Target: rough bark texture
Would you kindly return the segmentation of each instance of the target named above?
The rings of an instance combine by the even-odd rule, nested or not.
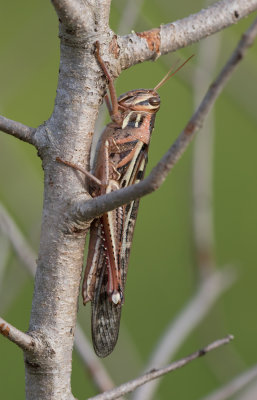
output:
[[[104,33],[108,32],[109,2],[96,2],[102,11],[88,26],[83,35],[60,24],[61,54],[59,79],[54,111],[49,120],[36,131],[34,138],[44,167],[44,206],[42,220],[41,238],[29,332],[32,336],[41,337],[47,349],[44,355],[25,353],[26,375],[26,391],[27,399],[38,399],[73,399],[70,386],[72,351],[77,310],[77,306],[86,232],[89,224],[72,223],[66,215],[66,210],[71,200],[80,196],[84,190],[84,179],[78,179],[76,172],[55,162],[58,156],[84,166],[89,157],[90,146],[98,107],[102,98],[103,84],[99,77],[100,70],[94,56],[95,29],[100,34],[99,25]]]

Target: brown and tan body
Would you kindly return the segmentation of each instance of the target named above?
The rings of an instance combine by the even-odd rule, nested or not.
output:
[[[104,214],[101,218],[95,220],[91,225],[89,250],[82,291],[84,302],[92,301],[92,334],[94,347],[97,354],[102,357],[106,356],[113,350],[118,338],[121,309],[124,299],[124,293],[129,257],[139,201],[135,201]],[[137,183],[143,178],[145,170],[150,139],[154,124],[155,114],[159,108],[160,102],[159,95],[153,90],[140,89],[126,93],[118,99],[123,125],[113,122],[107,125],[102,135],[96,151],[92,174],[102,182],[102,186],[91,185],[91,195],[96,196]]]
[[[90,179],[90,192],[93,198],[137,183],[144,178],[150,141],[154,126],[155,116],[160,107],[160,99],[157,90],[186,63],[183,63],[174,73],[170,70],[154,89],[139,89],[130,91],[122,95],[117,99],[113,81],[99,53],[99,42],[96,42],[96,57],[108,81],[111,102],[106,94],[105,99],[112,121],[106,126],[97,145],[92,172],[88,172],[70,162],[57,158],[57,160],[84,173]],[[124,292],[131,246],[139,202],[138,199],[104,214],[92,222],[90,229],[90,238],[87,262],[82,288],[83,303],[92,302],[92,336],[95,352],[100,357],[105,357],[113,351],[118,338],[122,303],[124,303]]]

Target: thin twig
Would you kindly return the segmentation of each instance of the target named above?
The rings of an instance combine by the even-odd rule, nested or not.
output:
[[[128,68],[136,63],[158,58],[160,56],[190,45],[227,27],[238,22],[242,18],[246,16],[257,9],[257,0],[224,0],[214,3],[209,7],[187,17],[148,31],[138,33],[134,33],[118,38],[119,46],[121,49],[120,61],[123,68]]]
[[[24,236],[5,208],[0,203],[0,228],[10,241],[19,258],[22,260],[24,266],[31,275],[35,277],[36,267],[35,261],[36,259],[36,255]],[[82,329],[79,324],[77,324],[75,338],[75,347],[78,353],[85,365],[89,370],[95,383],[96,383],[98,388],[103,391],[113,387],[114,385],[105,369],[103,365],[90,348]]]
[[[232,334],[222,339],[216,341],[199,350],[194,353],[171,364],[166,367],[151,371],[140,377],[119,386],[112,390],[99,395],[93,397],[87,400],[110,400],[119,398],[122,395],[124,395],[134,390],[138,387],[150,381],[182,367],[194,360],[198,358],[219,347],[229,343],[233,338]]]
[[[5,320],[0,317],[0,334],[4,336],[11,341],[16,344],[21,348],[26,351],[32,351],[35,347],[35,343],[34,339],[30,336],[24,333],[5,321]]]
[[[240,375],[235,378],[230,382],[223,387],[211,394],[206,397],[202,398],[202,400],[224,400],[228,399],[242,389],[252,381],[257,378],[257,365],[255,366],[244,373]],[[252,397],[253,400],[257,397]]]
[[[0,116],[0,130],[17,138],[28,143],[33,144],[34,144],[33,140],[33,136],[36,131],[36,129],[25,125],[19,122]]]
[[[181,157],[194,137],[195,133],[199,130],[215,101],[225,86],[234,71],[236,67],[245,55],[247,49],[252,45],[257,33],[257,18],[250,28],[243,36],[229,60],[207,92],[199,107],[177,139],[146,179],[135,185],[109,193],[91,200],[86,201],[82,198],[74,201],[71,211],[75,219],[85,221],[99,216],[103,213],[114,209],[124,204],[151,193],[159,188],[164,181],[171,170]]]
[[[174,356],[189,335],[208,313],[214,304],[220,297],[235,281],[235,272],[231,267],[227,267],[222,271],[218,271],[202,282],[195,295],[166,329],[148,363],[145,370],[149,370],[160,367],[168,363]],[[155,397],[155,393],[160,383],[159,379],[158,381],[153,381],[137,390],[133,396],[133,400],[149,400]]]
[[[236,23],[257,9],[257,0],[221,0],[202,10],[183,19],[143,32],[130,34],[116,37],[110,29],[109,36],[117,39],[118,47],[120,52],[119,56],[116,60],[118,67],[115,73],[119,74],[120,67],[126,69],[138,63],[151,59],[155,59],[160,56],[187,46],[197,42],[202,39]],[[61,21],[68,28],[87,32],[88,27],[94,26],[94,15],[90,2],[86,0],[51,0]],[[109,13],[110,0],[101,0],[99,7],[108,9]],[[105,53],[106,57],[110,56],[109,63],[115,62],[111,54]],[[106,24],[106,30],[108,30],[107,20],[109,19],[107,14],[102,25]],[[90,39],[97,40],[97,35],[92,35]]]

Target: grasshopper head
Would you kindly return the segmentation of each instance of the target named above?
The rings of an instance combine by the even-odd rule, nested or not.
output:
[[[122,112],[126,110],[150,113],[155,113],[159,110],[160,106],[160,98],[158,94],[155,90],[151,89],[138,89],[127,92],[119,97],[118,100],[119,107]]]

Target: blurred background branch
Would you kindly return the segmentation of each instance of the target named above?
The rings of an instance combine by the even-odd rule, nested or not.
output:
[[[230,398],[234,395],[239,393],[244,387],[248,385],[257,378],[257,366],[254,366],[254,367],[250,369],[244,373],[240,375],[235,378],[230,382],[223,387],[208,396],[203,398],[202,400],[225,400]],[[244,393],[242,398],[240,394],[237,398],[238,399],[246,400],[247,399],[247,395],[248,394]],[[250,399],[254,400],[257,392],[256,393],[256,389],[251,395]],[[252,389],[248,389],[249,391]]]
[[[181,311],[179,315],[172,320],[159,341],[145,369],[147,371],[157,368],[166,364],[172,359],[190,334],[210,311],[212,307],[219,298],[233,283],[235,279],[235,271],[231,267],[227,267],[223,271],[214,273],[204,280],[203,280],[194,297],[190,299],[186,307]],[[155,398],[157,389],[160,384],[160,379],[151,382],[143,386],[136,391],[133,397],[133,400],[150,400]]]
[[[190,355],[172,363],[164,368],[154,369],[139,377],[122,385],[119,386],[112,390],[93,397],[87,400],[110,400],[119,398],[120,396],[128,393],[134,390],[138,387],[144,384],[160,377],[184,366],[198,358],[204,356],[209,352],[214,350],[224,345],[229,343],[233,339],[233,335],[229,335],[225,338],[219,339],[203,348]]]

